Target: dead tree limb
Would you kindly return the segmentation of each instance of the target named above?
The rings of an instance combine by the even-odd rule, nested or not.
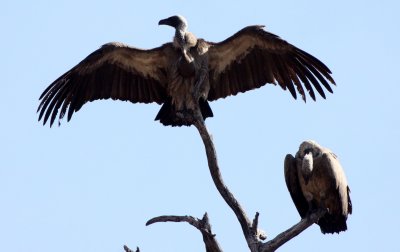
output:
[[[166,216],[161,216],[150,219],[146,224],[146,226],[159,222],[186,222],[198,229],[202,234],[206,249],[206,252],[223,252],[219,245],[216,239],[214,234],[212,234],[211,227],[208,217],[207,213],[205,213],[202,219],[200,219],[190,216],[172,216],[174,215]]]
[[[278,235],[273,239],[261,245],[259,251],[262,252],[270,252],[275,251],[281,246],[285,243],[290,240],[315,223],[326,213],[326,209],[319,209],[319,210],[311,214],[307,217],[303,219],[298,223],[287,230],[283,232]]]
[[[198,131],[203,141],[205,147],[208,163],[209,168],[213,181],[219,192],[225,201],[234,212],[240,224],[248,245],[250,249],[250,251],[254,252],[258,251],[259,240],[257,236],[258,232],[252,228],[254,225],[247,216],[241,205],[231,192],[227,187],[224,182],[221,175],[217,160],[216,151],[211,137],[201,116],[197,114],[195,117],[194,124]]]

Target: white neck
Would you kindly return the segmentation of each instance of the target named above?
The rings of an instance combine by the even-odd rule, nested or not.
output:
[[[309,153],[305,155],[302,162],[302,172],[309,175],[312,172],[313,168],[313,158],[312,153]]]

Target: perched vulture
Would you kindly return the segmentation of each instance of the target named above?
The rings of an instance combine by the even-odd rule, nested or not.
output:
[[[349,194],[350,190],[348,186],[345,174],[335,154],[328,149],[321,146],[314,141],[306,141],[301,144],[295,158],[291,154],[287,154],[284,164],[284,170],[286,183],[293,201],[301,217],[304,218],[314,211],[320,208],[328,209],[326,213],[317,223],[323,234],[330,233],[337,233],[347,230],[347,226],[346,222],[348,215],[352,213],[352,205]]]
[[[262,26],[248,26],[222,42],[214,43],[197,38],[187,30],[188,25],[184,17],[177,15],[159,21],[159,25],[168,25],[175,28],[175,35],[172,42],[150,50],[145,50],[114,42],[103,45],[53,82],[40,96],[39,121],[43,119],[43,124],[50,120],[50,128],[58,116],[58,123],[66,114],[68,120],[87,102],[102,99],[129,101],[133,103],[154,103],[163,104],[155,119],[165,125],[180,126],[193,124],[193,112],[201,112],[203,119],[214,116],[208,102],[260,87],[268,83],[278,85],[284,90],[288,89],[294,98],[297,98],[296,89],[305,102],[307,92],[314,101],[316,99],[315,90],[325,99],[324,88],[332,93],[331,84],[335,84],[328,67],[315,57],[283,40],[279,37],[264,30]]]

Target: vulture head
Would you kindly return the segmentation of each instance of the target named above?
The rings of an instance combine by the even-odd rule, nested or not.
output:
[[[309,180],[313,170],[313,160],[316,158],[320,157],[322,152],[320,145],[318,145],[315,141],[311,140],[306,140],[308,141],[305,141],[300,145],[299,150],[296,155],[296,159],[297,158],[302,161],[300,166],[299,169],[301,169],[301,173],[304,179],[306,184],[307,184]]]
[[[322,152],[322,147],[316,142],[312,140],[309,140],[302,142],[299,148],[299,150],[296,154],[296,157],[302,159],[308,154],[311,154],[313,158],[316,158],[320,156]]]
[[[175,15],[168,18],[160,20],[158,24],[161,25],[166,25],[176,28],[174,29],[185,30],[188,26],[186,19],[183,16],[179,15]]]

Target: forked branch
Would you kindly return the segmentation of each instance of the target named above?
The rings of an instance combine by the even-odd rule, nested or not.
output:
[[[214,234],[212,234],[211,227],[208,217],[207,213],[205,213],[202,219],[200,219],[190,216],[161,216],[150,219],[146,224],[146,226],[159,222],[186,222],[198,229],[202,234],[206,249],[207,252],[222,252],[222,250],[219,245],[216,239]]]

